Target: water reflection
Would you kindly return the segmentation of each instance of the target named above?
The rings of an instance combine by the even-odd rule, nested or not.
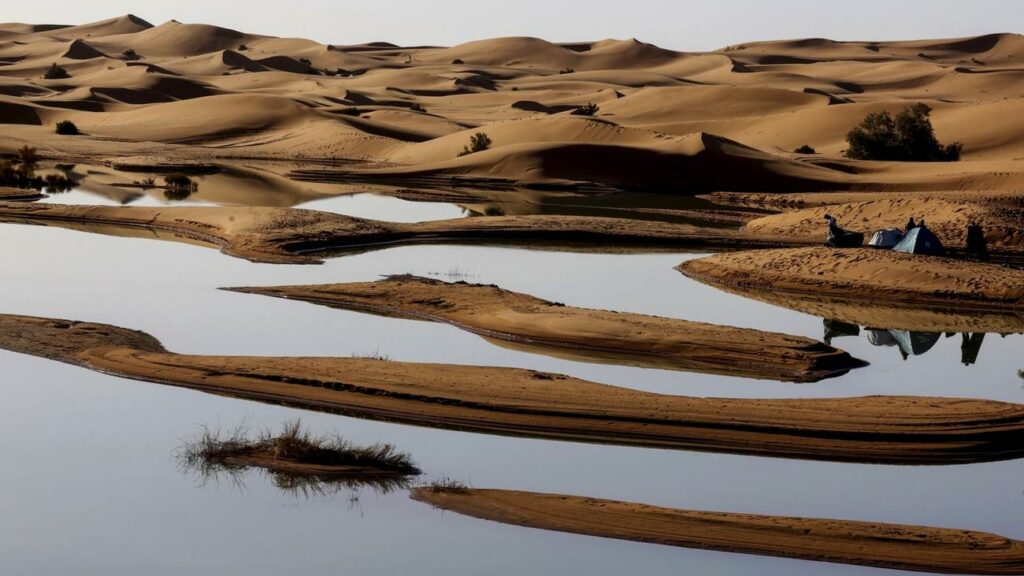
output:
[[[895,347],[905,361],[911,356],[921,356],[932,350],[944,333],[905,330],[881,329],[865,327],[864,331],[868,342],[877,347]],[[961,332],[961,363],[968,367],[976,363],[986,335],[984,332]],[[859,336],[862,330],[860,325],[835,319],[823,318],[824,336],[824,343],[831,344],[833,339],[840,337]],[[956,333],[949,332],[944,334],[946,338],[954,337]]]

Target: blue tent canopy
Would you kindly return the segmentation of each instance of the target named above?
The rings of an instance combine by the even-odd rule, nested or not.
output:
[[[929,229],[922,227],[913,228],[906,233],[902,240],[897,243],[892,249],[896,251],[914,254],[935,255],[944,255],[944,248],[936,236]]]

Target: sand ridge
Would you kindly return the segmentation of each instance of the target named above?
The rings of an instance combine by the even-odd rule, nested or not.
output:
[[[553,349],[584,360],[693,371],[748,377],[803,382],[811,382],[841,374],[865,364],[845,352],[807,338],[754,330],[638,314],[572,307],[490,285],[445,282],[427,278],[403,275],[376,282],[298,286],[229,288],[235,291],[300,300],[341,308],[392,316],[449,323],[492,340],[508,341],[542,353]]]
[[[0,314],[0,348],[43,357],[126,378],[178,386],[228,396],[401,423],[487,433],[577,441],[793,458],[873,463],[938,465],[1011,459],[1024,455],[1024,406],[995,401],[909,396],[878,396],[826,399],[729,399],[663,395],[580,380],[567,376],[522,369],[411,363],[362,358],[255,357],[181,355],[166,351],[154,337],[144,333],[101,324]]]
[[[917,571],[954,574],[1024,574],[1024,542],[989,533],[965,530],[831,519],[805,518],[687,510],[659,507],[636,503],[566,495],[487,489],[435,490],[428,486],[413,489],[411,497],[441,509],[487,520],[534,528],[674,546]]]

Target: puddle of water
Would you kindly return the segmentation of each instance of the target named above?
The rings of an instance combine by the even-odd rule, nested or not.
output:
[[[458,205],[446,203],[413,202],[393,197],[369,193],[363,193],[327,198],[308,202],[295,206],[300,208],[330,212],[363,218],[396,222],[416,222],[459,218],[467,216],[467,211]]]
[[[156,574],[189,572],[322,573],[342,567],[359,574],[571,573],[616,574],[631,572],[678,575],[680,564],[699,574],[880,574],[886,571],[619,542],[505,526],[435,511],[400,494],[378,495],[365,491],[355,508],[344,498],[305,501],[280,492],[259,474],[249,474],[245,493],[226,485],[198,487],[196,478],[178,472],[171,452],[200,425],[231,427],[244,419],[256,430],[299,416],[315,431],[339,431],[358,443],[390,442],[413,455],[429,478],[450,477],[480,486],[587,495],[686,508],[911,523],[984,530],[1022,539],[1024,460],[952,467],[870,466],[605,446],[460,433],[312,413],[118,378],[0,350],[4,373],[0,425],[0,457],[9,464],[0,478],[0,553],[10,573]],[[450,326],[370,316],[303,303],[215,290],[224,286],[362,281],[405,272],[498,285],[574,305],[617,309],[822,337],[822,319],[731,295],[691,281],[672,269],[688,254],[613,255],[568,253],[471,246],[404,246],[332,260],[322,266],[259,266],[185,244],[101,236],[43,227],[0,225],[0,271],[0,312],[88,320],[148,331],[172,350],[183,353],[336,356],[378,353],[399,360],[518,366],[665,393],[759,397],[824,397],[881,393],[962,396],[1023,402],[1021,336],[987,335],[975,365],[962,365],[960,337],[939,338],[927,352],[903,359],[896,347],[875,346],[864,336],[836,338],[835,344],[873,364],[842,377],[813,384],[792,384],[574,362],[504,349]]]

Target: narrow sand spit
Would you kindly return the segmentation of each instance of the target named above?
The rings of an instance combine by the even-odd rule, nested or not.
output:
[[[437,490],[422,486],[411,491],[411,497],[439,508],[478,518],[521,526],[579,534],[683,547],[916,571],[953,574],[1024,574],[1024,542],[989,533],[955,529],[830,519],[803,518],[685,510],[651,506],[643,504],[574,496],[502,490],[478,489]]]
[[[836,249],[817,247],[748,251],[720,254],[685,262],[676,268],[686,275],[708,284],[790,294],[804,294],[866,302],[945,307],[960,310],[1023,311],[1024,305],[1024,271],[988,264],[866,248],[854,249]]]
[[[306,301],[335,307],[391,316],[448,323],[490,339],[510,341],[541,353],[553,351],[585,360],[789,381],[810,382],[841,374],[865,364],[845,352],[811,339],[775,333],[644,315],[571,307],[489,285],[454,283],[407,275],[395,276],[379,282],[300,286],[234,288],[230,290]]]
[[[32,189],[24,189],[9,187],[4,187],[0,186],[0,202],[30,202],[46,197],[42,193]]]
[[[311,210],[261,207],[182,207],[166,208],[0,203],[0,223],[42,224],[118,236],[146,236],[220,248],[226,254],[258,262],[304,264],[321,262],[320,255],[348,252],[397,243],[437,243],[450,242],[529,241],[536,243],[596,245],[603,249],[642,246],[707,248],[773,247],[784,245],[771,237],[760,237],[722,228],[703,228],[686,224],[584,216],[514,216],[467,218],[406,224],[370,220]]]
[[[566,376],[521,369],[393,362],[358,358],[249,357],[180,355],[166,351],[152,335],[106,325],[2,314],[0,318],[0,348],[47,358],[123,377],[190,388],[211,393],[373,419],[478,432],[579,441],[795,458],[898,464],[952,464],[1010,459],[1024,456],[1024,406],[996,401],[928,397],[882,396],[829,399],[731,399],[671,396],[588,382]]]

